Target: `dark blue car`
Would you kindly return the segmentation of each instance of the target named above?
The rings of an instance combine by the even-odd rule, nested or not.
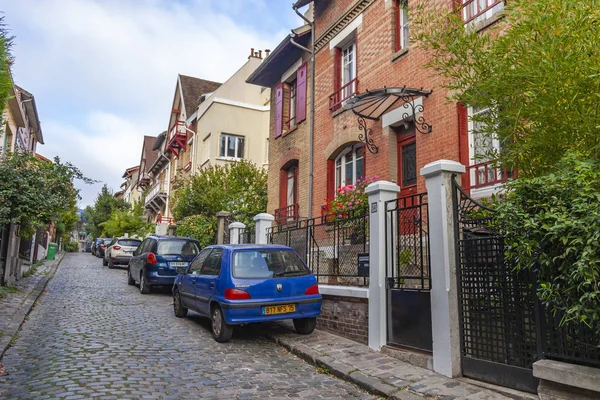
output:
[[[188,237],[177,237],[152,235],[144,239],[133,253],[128,265],[127,281],[129,285],[133,285],[139,282],[139,287],[142,294],[150,293],[151,288],[158,286],[172,287],[177,275],[176,267],[187,267],[192,260],[200,253],[200,245],[196,240]]]
[[[213,335],[218,342],[225,342],[231,339],[234,325],[292,319],[297,333],[308,334],[315,330],[316,318],[320,313],[322,297],[319,293],[317,280],[292,248],[276,245],[217,245],[204,248],[188,268],[178,268],[179,273],[173,286],[174,312],[177,317],[186,317],[189,308],[211,318]]]

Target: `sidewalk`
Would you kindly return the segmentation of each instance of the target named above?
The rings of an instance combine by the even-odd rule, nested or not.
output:
[[[35,274],[17,281],[15,285],[17,292],[13,293],[9,293],[6,297],[0,300],[0,360],[10,345],[12,339],[19,329],[33,305],[41,293],[45,288],[48,281],[53,275],[57,268],[65,253],[60,251],[52,261],[45,260],[43,264],[39,266]],[[0,371],[3,368],[0,362]]]
[[[364,345],[327,332],[316,330],[310,335],[297,335],[291,324],[277,323],[269,326],[265,331],[267,337],[302,358],[336,376],[353,383],[373,394],[392,399],[405,400],[422,400],[422,398],[444,400],[458,399],[479,400],[537,399],[537,396],[507,389],[501,393],[471,384],[462,379],[450,379],[429,370],[412,365],[375,351]]]

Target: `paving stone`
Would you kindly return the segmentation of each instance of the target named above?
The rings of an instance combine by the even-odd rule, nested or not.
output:
[[[127,286],[125,269],[110,269],[101,266],[101,260],[86,253],[74,253],[66,255],[19,335],[17,342],[7,350],[2,361],[10,375],[0,377],[0,399],[84,398],[119,399],[125,398],[140,399],[212,398],[217,399],[250,398],[349,398],[370,399],[374,398],[351,384],[326,374],[317,373],[315,367],[275,345],[264,337],[264,327],[248,327],[235,330],[232,342],[221,345],[213,340],[208,320],[193,313],[186,319],[175,318],[172,309],[172,299],[168,291],[154,291],[148,295],[141,295],[137,287]]]

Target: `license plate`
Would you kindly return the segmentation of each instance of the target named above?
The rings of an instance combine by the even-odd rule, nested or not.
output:
[[[170,261],[169,266],[174,267],[187,267],[188,265],[188,263],[186,262],[171,262]]]
[[[133,251],[124,251],[124,254],[128,255],[133,253]]]
[[[262,314],[264,315],[268,315],[279,314],[295,312],[296,310],[296,305],[294,304],[290,304],[288,305],[287,305],[266,306],[262,308]]]

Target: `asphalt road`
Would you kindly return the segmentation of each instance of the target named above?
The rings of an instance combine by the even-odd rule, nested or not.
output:
[[[22,328],[17,340],[1,359],[10,375],[0,378],[0,399],[193,399],[300,398],[367,399],[374,398],[356,387],[320,371],[264,338],[261,332],[269,327],[263,326],[236,328],[231,343],[221,344],[214,341],[209,329],[209,320],[191,312],[187,319],[179,319],[173,315],[171,294],[167,291],[141,295],[137,286],[127,286],[125,269],[110,269],[102,266],[101,260],[87,253],[66,254],[58,270]]]

